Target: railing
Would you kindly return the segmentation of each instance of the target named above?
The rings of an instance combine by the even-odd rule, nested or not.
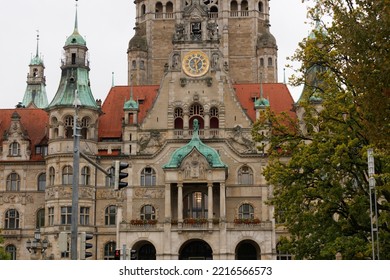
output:
[[[174,19],[174,13],[172,12],[169,12],[165,13],[155,13],[155,19]]]
[[[231,11],[230,13],[230,17],[249,17],[249,11]]]
[[[218,18],[218,12],[209,12],[208,17],[209,15],[209,18],[213,19]]]

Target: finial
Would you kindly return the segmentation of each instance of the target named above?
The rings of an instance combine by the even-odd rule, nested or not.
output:
[[[36,30],[37,34],[37,42],[36,53],[36,57],[40,56],[39,55],[39,30]]]
[[[74,29],[77,30],[78,30],[78,0],[74,0],[76,1],[75,6],[75,11],[76,9],[75,14],[75,25]]]
[[[114,80],[114,75],[115,77],[114,72],[112,72],[112,87],[116,86],[115,85]]]
[[[263,88],[262,75],[262,71],[260,74],[260,99],[263,99]]]

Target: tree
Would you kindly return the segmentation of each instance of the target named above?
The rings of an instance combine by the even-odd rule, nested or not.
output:
[[[283,239],[282,250],[291,252],[298,259],[334,259],[337,253],[341,253],[344,259],[371,259],[370,203],[368,190],[367,169],[367,149],[371,147],[375,148],[375,165],[377,190],[379,217],[378,224],[381,259],[390,259],[390,138],[390,98],[389,94],[390,44],[390,0],[318,0],[313,8],[309,9],[309,16],[318,24],[311,37],[302,41],[293,59],[301,62],[300,76],[293,79],[293,84],[306,84],[297,106],[301,119],[290,118],[288,114],[276,115],[271,111],[265,112],[253,127],[253,135],[258,142],[269,140],[269,164],[264,172],[266,178],[274,187],[274,196],[271,202],[275,207],[275,213],[283,213],[284,223],[290,234],[289,238]],[[271,131],[270,136],[256,133],[269,126]],[[328,25],[318,20],[327,17],[332,19]]]
[[[9,260],[10,258],[9,254],[5,251],[2,245],[4,241],[3,237],[0,235],[0,260]],[[1,234],[1,230],[0,229],[0,234]]]

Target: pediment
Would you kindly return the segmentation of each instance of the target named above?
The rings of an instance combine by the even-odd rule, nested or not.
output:
[[[188,18],[191,20],[198,20],[208,16],[208,7],[198,0],[193,0],[191,5],[188,6],[184,8],[184,12],[183,16],[184,18]]]
[[[180,169],[182,170],[183,178],[186,179],[205,179],[206,177],[207,170],[209,170],[210,166],[206,158],[195,148],[194,148],[187,157],[184,158],[181,164]]]

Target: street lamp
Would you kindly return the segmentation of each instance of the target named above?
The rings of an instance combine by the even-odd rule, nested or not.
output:
[[[46,250],[48,247],[48,241],[46,238],[43,240],[41,240],[41,235],[40,230],[41,229],[37,228],[34,233],[34,238],[32,241],[29,239],[27,240],[26,245],[27,250],[31,253],[36,254],[39,249],[42,254],[46,251]]]

